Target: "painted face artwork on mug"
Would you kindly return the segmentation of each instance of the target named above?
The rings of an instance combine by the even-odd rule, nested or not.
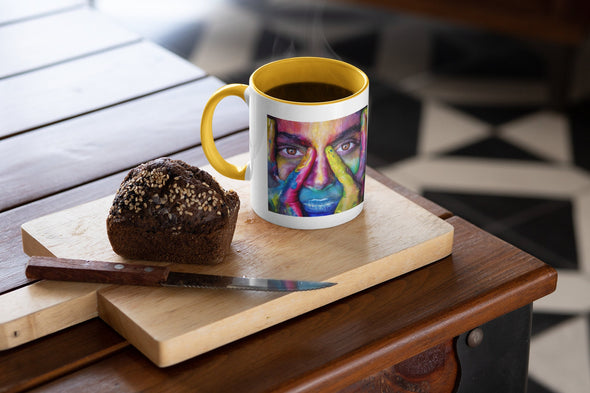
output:
[[[363,201],[367,137],[367,107],[350,115],[334,120],[315,122],[298,122],[267,116],[268,151],[268,205],[270,211],[285,215],[302,217],[307,216],[323,216],[343,212],[358,205]]]

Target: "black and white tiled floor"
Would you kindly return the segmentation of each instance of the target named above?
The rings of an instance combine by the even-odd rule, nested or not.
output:
[[[446,24],[440,21],[342,5],[332,1],[199,1],[176,0],[169,2],[122,0],[96,0],[96,6],[145,36],[159,43],[227,82],[246,82],[251,71],[265,62],[288,56],[314,55],[338,58],[352,63],[367,71],[371,80],[369,163],[394,180],[419,192],[473,223],[519,247],[558,269],[559,275],[557,292],[534,303],[533,334],[531,341],[529,393],[590,393],[590,71],[590,44],[582,47],[572,70],[571,106],[558,110],[550,109],[546,62],[538,49],[542,44]]]

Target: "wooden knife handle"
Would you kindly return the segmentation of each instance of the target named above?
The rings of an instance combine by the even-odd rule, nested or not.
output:
[[[33,279],[43,279],[63,281],[74,281],[128,285],[159,286],[166,280],[170,269],[166,266],[155,266],[85,260],[32,256],[26,268],[26,277]]]

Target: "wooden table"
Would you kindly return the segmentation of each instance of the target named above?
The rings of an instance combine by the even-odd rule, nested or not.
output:
[[[555,290],[556,271],[536,259],[371,170],[371,175],[455,226],[454,254],[433,264],[305,314],[172,367],[158,368],[98,318],[0,353],[0,391],[92,391],[257,392],[280,391],[378,391],[387,385],[394,391],[451,392],[457,385],[460,391],[469,391],[486,379],[506,380],[506,366],[513,370],[506,384],[521,389],[526,379],[531,302]],[[20,225],[34,218],[112,194],[130,167],[153,158],[168,155],[199,166],[207,164],[199,142],[200,114],[209,95],[224,83],[163,49],[122,28],[77,0],[50,1],[0,1],[0,202],[0,295],[31,284],[23,273],[28,258],[22,251]],[[230,100],[221,106],[214,125],[220,151],[227,156],[247,151],[247,108],[242,102]],[[505,356],[516,354],[520,360],[512,365]],[[477,359],[488,361],[486,368],[473,366]]]

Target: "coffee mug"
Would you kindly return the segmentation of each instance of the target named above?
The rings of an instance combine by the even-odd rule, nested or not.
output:
[[[201,141],[204,152],[211,165],[222,175],[251,182],[251,207],[258,216],[274,224],[297,229],[316,229],[332,227],[350,221],[358,215],[363,209],[367,142],[369,82],[364,72],[349,64],[334,59],[314,57],[293,57],[269,63],[252,72],[248,85],[232,84],[222,87],[212,95],[204,108],[201,125]],[[212,130],[212,119],[215,108],[222,99],[232,95],[240,97],[249,105],[249,162],[245,167],[239,168],[225,160],[215,148]]]

